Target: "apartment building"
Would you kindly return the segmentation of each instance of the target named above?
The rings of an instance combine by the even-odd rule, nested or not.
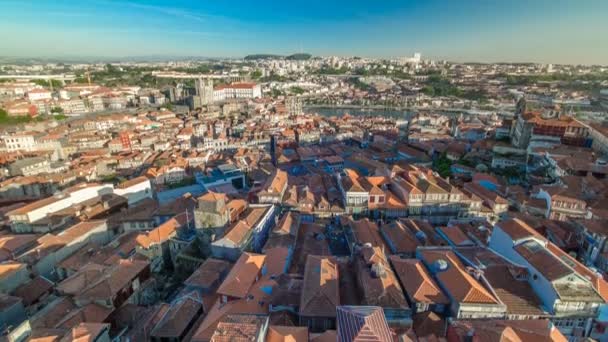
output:
[[[287,188],[288,184],[288,176],[286,172],[279,169],[275,169],[275,170],[268,178],[267,182],[262,188],[262,189],[257,195],[259,203],[275,204],[283,202],[283,197]]]
[[[3,135],[1,138],[6,147],[8,152],[21,151],[31,151],[35,149],[36,143],[36,137],[40,136],[40,134],[36,132],[20,132],[20,133],[9,135]]]
[[[213,90],[213,101],[216,102],[224,101],[230,99],[253,99],[258,98],[262,96],[261,91],[261,87],[259,84],[251,83],[230,83],[232,84],[216,86]]]
[[[529,146],[546,146],[563,144],[577,146],[590,146],[591,142],[589,139],[589,128],[577,120],[572,117],[562,114],[560,110],[548,109],[538,112],[526,112],[518,116],[512,132],[512,142],[515,147],[526,149]]]
[[[306,263],[299,308],[299,315],[300,325],[304,325],[308,327],[311,332],[322,332],[328,329],[336,329],[336,307],[340,305],[340,291],[338,273],[338,264],[333,258],[320,256],[308,255]]]
[[[561,187],[554,187],[544,186],[538,188],[536,193],[533,193],[533,197],[544,200],[548,209],[549,218],[564,221],[570,219],[579,219],[590,218],[590,213],[587,208],[587,203],[582,199],[577,191],[578,189],[572,189]]]
[[[518,219],[512,219],[497,223],[492,233],[489,247],[514,263],[527,267],[530,273],[529,282],[531,286],[544,305],[553,316],[552,321],[564,335],[574,337],[585,337],[589,335],[599,311],[599,307],[604,304],[608,298],[606,291],[608,285],[603,279],[547,240],[526,223]]]
[[[234,261],[238,259],[243,252],[248,249],[259,252],[267,240],[270,228],[274,223],[274,218],[276,211],[275,205],[266,205],[264,206],[251,207],[241,215],[241,219],[230,225],[223,236],[218,236],[211,244],[211,251],[213,256]]]
[[[432,275],[434,279],[448,298],[450,302],[449,311],[452,316],[458,319],[474,318],[478,319],[501,318],[506,315],[507,307],[497,296],[480,270],[466,265],[451,248],[441,248],[429,247],[418,249],[417,258],[421,260]]]
[[[361,302],[363,305],[378,306],[383,308],[386,319],[390,324],[405,324],[411,316],[411,311],[400,284],[395,274],[389,264],[388,260],[381,247],[375,247],[365,246],[360,249],[355,257],[355,265],[360,293]]]
[[[6,215],[9,219],[11,230],[17,233],[24,233],[33,232],[36,225],[45,219],[49,220],[52,215],[60,211],[96,197],[108,194],[112,194],[114,187],[110,184],[97,184],[93,183],[89,184],[83,183],[67,189],[58,194],[29,204],[9,212]]]
[[[476,217],[482,202],[478,198],[466,194],[462,191],[428,169],[411,165],[407,169],[391,178],[391,189],[397,197],[407,204],[407,216],[411,218],[424,219],[434,224],[444,224],[453,219],[465,217]]]

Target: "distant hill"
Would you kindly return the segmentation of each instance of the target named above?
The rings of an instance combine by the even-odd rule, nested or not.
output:
[[[251,55],[247,55],[244,59],[247,60],[256,60],[271,59],[282,58],[284,57],[280,55],[266,54],[255,54]]]
[[[274,59],[281,59],[283,58],[287,60],[306,60],[310,59],[313,55],[306,53],[297,53],[290,55],[286,56],[273,54],[254,54],[245,56],[244,60],[253,60]]]
[[[297,53],[286,57],[287,60],[307,60],[311,58],[312,56],[311,54],[305,53]]]

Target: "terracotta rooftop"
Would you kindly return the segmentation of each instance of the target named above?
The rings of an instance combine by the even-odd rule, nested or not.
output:
[[[217,282],[221,281],[223,277],[222,275],[227,273],[232,268],[232,264],[228,261],[212,258],[208,258],[191,275],[184,283],[189,286],[204,288],[209,289]]]
[[[560,279],[574,273],[573,269],[568,266],[565,262],[557,258],[554,254],[550,252],[543,246],[533,240],[529,240],[513,248],[522,256],[522,257],[548,280],[552,281]]]
[[[150,231],[145,234],[140,234],[136,240],[139,245],[144,248],[150,248],[150,246],[157,244],[162,244],[168,240],[176,234],[178,229],[187,225],[188,215],[184,212],[170,219],[166,222],[160,225],[154,229]]]
[[[421,338],[426,337],[432,336],[439,337],[443,337],[446,335],[446,331],[447,325],[445,320],[433,311],[423,311],[425,312],[416,313],[413,318],[413,328],[416,335]]]
[[[451,336],[458,340],[464,340],[473,332],[473,339],[486,342],[521,341],[560,342],[564,342],[568,341],[564,335],[548,320],[492,320],[474,321],[456,320],[451,323],[449,328]]]
[[[66,297],[59,297],[48,304],[42,309],[31,317],[30,318],[30,323],[33,329],[44,328],[53,329],[57,327],[57,326],[66,315],[77,309],[77,307],[72,300]]]
[[[141,176],[139,177],[137,177],[130,180],[125,181],[117,185],[116,188],[121,189],[125,189],[138,184],[146,182],[149,182],[149,179],[147,177]]]
[[[319,256],[309,255],[307,259],[304,275],[304,280],[299,310],[301,315],[308,316],[335,317],[336,314],[335,307],[340,304],[340,300],[338,274],[338,265],[332,258]]]
[[[318,334],[311,334],[310,338],[310,342],[336,342],[337,340],[337,331],[335,330],[326,330],[325,332]]]
[[[1,263],[0,266],[0,279],[4,279],[4,278],[9,276],[21,269],[26,268],[27,264],[16,262],[14,262],[10,261],[12,262]]]
[[[523,277],[518,280],[516,277],[527,273],[527,268],[522,270],[514,266],[509,266],[497,265],[488,267],[484,269],[484,274],[490,285],[498,297],[507,307],[507,314],[512,314],[528,316],[542,316],[547,314],[542,309],[542,303],[528,282],[527,278]]]
[[[414,259],[404,259],[397,256],[391,256],[390,261],[394,269],[396,274],[409,297],[415,302],[427,303],[448,304],[448,300],[420,260]]]
[[[273,230],[273,234],[288,234],[296,237],[299,227],[299,220],[298,215],[292,212],[293,211],[289,211],[283,215],[278,223]]]
[[[421,251],[421,255],[426,265],[437,268],[435,276],[453,299],[461,303],[492,304],[499,304],[498,300],[477,280],[468,271],[456,255],[451,250],[445,249],[428,249]]]
[[[93,342],[97,341],[104,332],[104,331],[109,332],[110,324],[94,323],[82,323],[77,326],[71,329],[59,342]]]
[[[203,310],[202,303],[198,300],[188,296],[178,300],[170,306],[169,310],[165,313],[160,321],[159,321],[151,332],[151,336],[155,338],[179,338],[185,335],[189,329],[189,325],[201,315]]]
[[[587,267],[582,264],[577,260],[552,243],[549,242],[547,248],[556,256],[562,260],[567,261],[575,271],[582,276],[591,281],[594,288],[600,295],[604,300],[604,301],[608,301],[608,283],[603,277],[592,271]]]
[[[36,276],[36,277],[24,285],[19,287],[14,291],[13,295],[22,298],[25,306],[31,305],[43,295],[53,289],[54,283],[51,281],[41,276]]]
[[[378,247],[385,248],[385,243],[380,234],[380,232],[377,224],[366,218],[350,222],[350,226],[356,243],[363,245],[367,243],[371,244],[374,247]]]
[[[84,323],[104,323],[108,318],[113,311],[113,309],[94,303],[90,303],[82,307],[77,308],[74,310],[68,313],[63,317],[61,317],[61,321],[55,326],[58,328],[70,329],[79,324]]]
[[[337,306],[337,341],[342,342],[380,342],[393,341],[393,336],[385,317],[382,307],[372,306]]]
[[[534,237],[542,241],[546,240],[537,231],[525,222],[517,218],[502,221],[496,224],[499,227],[507,234],[510,236],[513,241],[517,241],[524,238]]]
[[[238,298],[245,298],[250,288],[257,278],[265,262],[266,256],[264,255],[250,253],[244,252],[239,258],[234,265],[225,279],[220,286],[217,291],[218,294]]]
[[[411,254],[415,253],[417,247],[423,243],[417,239],[414,232],[412,231],[400,221],[393,221],[393,222],[382,225],[380,229],[392,253],[397,254]]]
[[[115,296],[118,292],[123,290],[127,284],[138,276],[145,268],[149,267],[149,262],[140,260],[120,260],[119,263],[112,267],[108,274],[101,279],[85,289],[76,296],[76,299],[91,300],[106,300]]]
[[[214,202],[222,201],[227,202],[227,197],[226,195],[222,193],[218,193],[210,191],[208,191],[208,192],[198,198],[199,201]]]
[[[457,226],[451,226],[447,227],[441,227],[437,228],[438,231],[444,234],[445,238],[451,243],[456,246],[460,246],[475,245],[475,243]]]
[[[249,342],[257,339],[261,335],[262,330],[268,319],[267,316],[253,315],[229,315],[220,322],[211,338],[210,342]]]
[[[266,273],[275,276],[283,273],[287,271],[284,267],[288,266],[288,261],[290,260],[291,252],[290,248],[285,246],[278,246],[270,248],[264,250],[266,257]]]
[[[270,325],[266,337],[266,342],[309,342],[308,333],[308,327],[281,326],[275,325]]]
[[[357,275],[359,279],[359,286],[362,291],[361,303],[365,305],[372,305],[396,309],[408,309],[409,307],[398,280],[390,266],[383,251],[378,247],[373,247],[365,246],[360,250],[360,254],[356,260],[357,270]]]

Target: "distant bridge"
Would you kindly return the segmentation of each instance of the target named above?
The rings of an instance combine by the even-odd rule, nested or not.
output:
[[[68,81],[72,82],[78,77],[73,74],[68,74],[46,75],[19,75],[0,75],[0,79],[4,79],[27,80],[57,80],[63,82]]]
[[[186,79],[200,79],[198,78],[207,79],[224,79],[228,78],[233,79],[238,79],[243,77],[241,76],[235,75],[231,75],[197,74],[191,74],[175,72],[152,72],[152,75],[159,78],[163,78]]]

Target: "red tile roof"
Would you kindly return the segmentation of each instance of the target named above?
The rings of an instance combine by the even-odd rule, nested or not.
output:
[[[218,294],[238,298],[245,298],[251,287],[258,277],[265,262],[266,256],[258,254],[244,252],[238,259],[225,279],[220,286],[217,291]]]
[[[406,292],[411,299],[416,302],[435,304],[448,304],[449,301],[426,269],[421,261],[416,259],[403,259],[397,256],[391,256],[390,261]]]
[[[453,299],[461,303],[492,304],[499,304],[498,300],[477,280],[471,275],[453,251],[446,249],[430,249],[421,251],[422,257],[427,265],[439,265],[439,263],[445,263],[448,267],[444,270],[439,270],[435,276]]]
[[[308,327],[298,327],[286,326],[270,325],[266,337],[266,342],[309,342],[308,333]]]
[[[513,219],[505,220],[497,223],[496,226],[497,226],[508,235],[510,236],[513,241],[515,241],[526,238],[534,237],[543,241],[546,239],[530,226],[525,222],[517,218]]]
[[[157,244],[161,244],[167,241],[176,234],[178,229],[186,225],[188,217],[188,215],[184,212],[170,219],[166,222],[160,225],[154,229],[145,234],[140,234],[136,240],[140,247],[146,248],[146,249],[153,245]]]
[[[339,306],[337,309],[337,341],[344,342],[382,342],[393,341],[392,333],[387,322],[382,308],[377,306]]]
[[[335,317],[336,313],[335,309],[340,303],[338,269],[337,263],[330,257],[326,257],[309,255],[306,262],[303,287],[300,303],[300,315],[309,316]]]
[[[194,271],[191,275],[184,283],[185,285],[213,290],[212,287],[214,284],[219,283],[232,267],[230,262],[218,259],[208,258],[199,268]]]
[[[210,342],[248,342],[256,340],[261,335],[261,331],[267,320],[267,316],[251,315],[244,315],[229,315],[220,322],[211,338]]]

